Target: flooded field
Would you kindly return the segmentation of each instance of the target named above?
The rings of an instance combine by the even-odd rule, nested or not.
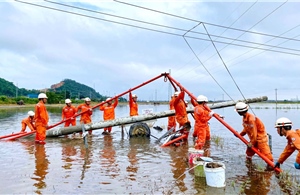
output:
[[[213,194],[245,194],[249,195],[264,194],[300,194],[299,187],[295,182],[300,182],[300,171],[293,166],[297,152],[290,156],[282,166],[283,171],[292,177],[284,183],[276,177],[274,173],[262,171],[266,164],[256,155],[254,159],[254,165],[250,166],[245,164],[245,154],[246,146],[218,121],[213,118],[210,122],[212,138],[206,154],[216,161],[223,162],[225,166],[226,187],[222,188],[215,188],[207,185],[205,178],[194,176],[194,171],[188,164],[188,149],[193,146],[191,135],[187,143],[178,147],[169,147],[163,148],[155,142],[156,138],[129,138],[127,134],[130,126],[126,126],[123,137],[121,128],[114,126],[112,135],[102,135],[102,129],[94,130],[92,135],[88,139],[88,148],[85,148],[83,141],[78,135],[72,136],[46,139],[46,145],[34,145],[34,137],[22,138],[16,141],[0,141],[1,166],[0,175],[0,194],[7,194]],[[275,161],[286,145],[286,138],[278,136],[273,125],[278,117],[287,117],[291,119],[295,128],[300,128],[300,111],[297,105],[277,105],[281,108],[276,110],[274,104],[252,104],[253,112],[264,122],[268,132],[272,137],[272,150]],[[15,108],[13,109],[0,109],[0,136],[20,131],[21,127],[20,123],[30,108]],[[237,131],[241,131],[241,124],[242,118],[234,111],[233,107],[213,110],[219,114],[225,116],[225,121]],[[164,127],[163,132],[151,128],[151,134],[158,138],[166,132],[167,118],[156,120],[154,126]],[[50,125],[59,122],[61,118],[61,108],[49,108]],[[138,110],[151,109],[155,112],[168,110],[168,105],[141,105]],[[129,110],[127,106],[118,106],[116,110],[117,117],[128,116]],[[96,110],[93,115],[93,122],[102,120],[102,112]],[[190,122],[194,121],[190,114]]]

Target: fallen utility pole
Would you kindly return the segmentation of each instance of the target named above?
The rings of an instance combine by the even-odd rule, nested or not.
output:
[[[156,113],[152,113],[130,117],[124,117],[112,120],[98,122],[89,124],[85,124],[84,127],[86,131],[90,130],[94,130],[101,129],[105,127],[114,126],[119,126],[140,122],[145,122],[156,119],[161,118],[167,117],[176,115],[174,110],[169,110],[165,111]],[[63,128],[48,130],[46,136],[49,137],[55,137],[63,135],[66,135],[82,131],[82,127],[83,126],[80,125],[76,126],[72,126]],[[237,103],[233,101],[228,101],[230,102],[223,102],[210,105],[209,104],[210,109],[215,109],[233,106]],[[267,100],[267,96],[264,96],[260,97],[254,98],[246,100],[248,103],[252,103],[265,101]],[[194,112],[194,108],[188,107],[187,110],[188,113],[192,113]]]

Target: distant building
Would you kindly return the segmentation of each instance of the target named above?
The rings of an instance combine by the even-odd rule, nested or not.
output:
[[[30,98],[38,98],[38,94],[28,94],[27,97]]]

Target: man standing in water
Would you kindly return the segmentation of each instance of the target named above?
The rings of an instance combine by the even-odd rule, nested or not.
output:
[[[36,133],[35,142],[39,144],[45,144],[46,132],[46,131],[48,127],[49,116],[48,115],[45,104],[47,101],[47,97],[45,93],[40,93],[38,96],[39,102],[36,104],[35,109],[35,114],[34,119],[36,127]]]
[[[112,120],[115,119],[115,108],[117,107],[118,103],[118,98],[115,99],[113,104],[112,105],[112,100],[109,99],[111,99],[112,98],[108,98],[105,100],[109,102],[107,102],[106,104],[100,106],[99,108],[102,112],[103,110],[103,117],[104,121],[108,120]],[[101,134],[110,134],[112,129],[111,125],[110,127],[105,127],[103,133]],[[111,101],[109,101],[107,100],[110,100]]]
[[[172,129],[173,132],[175,132],[176,128],[176,121],[175,116],[169,116],[168,119],[168,125],[167,129],[168,131]],[[174,102],[175,98],[173,94],[171,97],[171,99],[169,103],[169,108],[170,110],[174,110]]]
[[[243,136],[247,134],[250,140],[247,146],[246,155],[246,159],[247,163],[252,161],[252,155],[253,157],[255,153],[251,148],[253,147],[257,148],[259,151],[271,161],[273,162],[273,156],[272,156],[270,148],[268,144],[268,137],[264,125],[260,119],[252,114],[248,112],[248,105],[243,102],[238,102],[235,107],[236,110],[240,116],[243,116],[243,125],[244,129],[241,131],[240,135]],[[269,170],[274,168],[268,165],[267,165],[266,169]]]
[[[300,131],[299,129],[295,130],[292,130],[292,122],[287,118],[284,117],[280,118],[276,121],[275,128],[277,128],[277,133],[281,136],[285,136],[287,140],[287,144],[284,150],[281,154],[278,160],[275,164],[275,168],[276,167],[280,168],[280,164],[281,164],[296,150],[298,150],[298,153],[295,161],[294,166],[296,169],[300,169]]]
[[[138,114],[138,108],[137,99],[137,95],[135,94],[132,95],[131,91],[129,94],[129,102],[130,112],[130,116],[137,116]]]
[[[185,94],[183,89],[181,89],[181,92],[175,92],[174,94],[175,98],[174,102],[175,116],[177,123],[179,123],[179,128],[185,127],[184,128],[181,132],[182,133],[184,133],[184,131],[188,131],[186,132],[188,133],[191,127],[190,122],[188,119],[185,102],[184,100],[184,96]]]
[[[66,127],[70,126],[70,123],[72,126],[76,126],[76,120],[75,118],[71,118],[72,117],[76,114],[77,110],[76,111],[76,107],[71,104],[73,102],[69,99],[66,99],[65,102],[66,106],[63,107],[62,112],[62,120],[70,118],[69,120],[65,122],[64,127]]]
[[[93,113],[91,106],[90,107],[91,99],[88,97],[87,97],[84,99],[85,103],[81,104],[77,107],[77,111],[81,111],[81,113],[83,112],[85,113],[81,114],[80,121],[81,124],[88,124],[92,123],[92,117],[91,117]],[[92,134],[92,130],[89,130],[88,133],[91,134]],[[82,133],[83,132],[79,133],[82,134]]]
[[[208,99],[207,97],[203,95],[199,95],[197,98],[197,101],[196,101],[192,98],[191,100],[192,104],[194,107],[194,115],[195,121],[193,137],[194,138],[198,137],[197,138],[195,145],[195,148],[198,149],[203,149],[203,147],[207,141],[210,141],[210,129],[208,123],[214,113],[213,111],[210,112],[205,109],[205,105],[208,103]]]

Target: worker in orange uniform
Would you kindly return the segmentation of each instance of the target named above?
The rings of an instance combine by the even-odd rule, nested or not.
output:
[[[175,116],[176,120],[179,125],[179,128],[185,127],[184,128],[181,132],[182,133],[185,131],[189,131],[191,127],[190,122],[188,119],[186,108],[186,105],[184,100],[184,96],[185,94],[183,90],[181,88],[181,92],[175,92],[174,94],[175,98],[174,102]]]
[[[129,102],[130,112],[130,116],[137,116],[138,114],[138,108],[137,99],[137,95],[135,94],[132,95],[130,91],[129,96]]]
[[[90,104],[91,103],[91,99],[88,97],[87,97],[83,100],[85,100],[85,103],[78,105],[77,110],[77,112],[82,111],[80,112],[84,114],[81,114],[80,120],[80,124],[88,124],[92,123],[92,117],[91,117],[93,113],[92,108]],[[89,130],[88,133],[91,134],[92,134],[92,130]],[[82,133],[83,132],[79,133],[82,134]]]
[[[29,111],[28,113],[28,117],[24,118],[21,123],[22,127],[21,131],[19,132],[25,133],[26,127],[28,126],[31,131],[35,131],[36,129],[35,130],[34,117],[35,113],[33,111]]]
[[[210,112],[206,110],[205,105],[207,104],[208,100],[208,98],[207,97],[203,95],[199,95],[197,98],[197,101],[196,101],[192,98],[191,100],[192,104],[194,107],[194,114],[195,122],[193,136],[194,138],[198,137],[197,138],[195,145],[195,148],[198,149],[202,149],[205,143],[205,142],[210,140],[210,129],[208,123],[208,122],[212,117],[213,112],[212,111]]]
[[[280,164],[281,164],[296,150],[298,150],[298,153],[295,161],[294,166],[296,169],[300,169],[300,131],[299,129],[295,130],[292,130],[292,122],[287,118],[284,117],[280,118],[276,121],[275,128],[277,128],[277,133],[281,136],[285,136],[287,140],[287,144],[284,150],[281,154],[278,160],[275,164],[275,168],[276,167],[280,168]]]
[[[273,158],[268,142],[268,137],[264,125],[260,119],[252,114],[248,112],[248,105],[243,102],[238,102],[235,106],[236,111],[237,111],[240,116],[243,116],[243,129],[240,133],[241,137],[247,134],[250,140],[248,144],[247,143],[246,158],[247,162],[251,162],[252,158],[252,156],[256,153],[250,148],[254,147],[258,149],[263,155],[271,161],[273,162]],[[268,170],[272,168],[268,165],[266,169],[268,169]]]
[[[72,118],[77,112],[77,111],[76,107],[71,104],[73,102],[69,99],[66,99],[65,102],[66,106],[63,107],[62,112],[62,120],[67,119],[69,119],[69,120],[66,121],[64,125],[64,127],[66,127],[70,126],[71,123],[72,126],[76,126],[76,119],[74,118]],[[70,120],[69,118],[71,118]]]
[[[176,128],[176,121],[175,116],[169,116],[168,119],[168,125],[167,129],[168,131],[172,129],[173,132],[175,132]],[[175,96],[173,95],[172,94],[171,99],[169,103],[169,108],[170,110],[174,110],[174,106]]]
[[[101,105],[99,108],[102,112],[103,110],[103,117],[104,121],[108,120],[112,120],[115,119],[115,108],[117,107],[118,103],[118,98],[115,99],[114,103],[112,103],[112,100],[110,101],[107,100],[109,100],[112,98],[108,98],[105,100],[108,101],[106,104]],[[110,127],[106,127],[104,128],[104,132],[101,134],[110,134],[112,129],[111,125]]]
[[[45,144],[46,132],[48,125],[49,118],[47,110],[45,104],[47,101],[47,97],[45,93],[40,93],[38,96],[39,102],[36,104],[35,109],[35,114],[34,118],[36,129],[36,133],[35,142],[39,144]]]

